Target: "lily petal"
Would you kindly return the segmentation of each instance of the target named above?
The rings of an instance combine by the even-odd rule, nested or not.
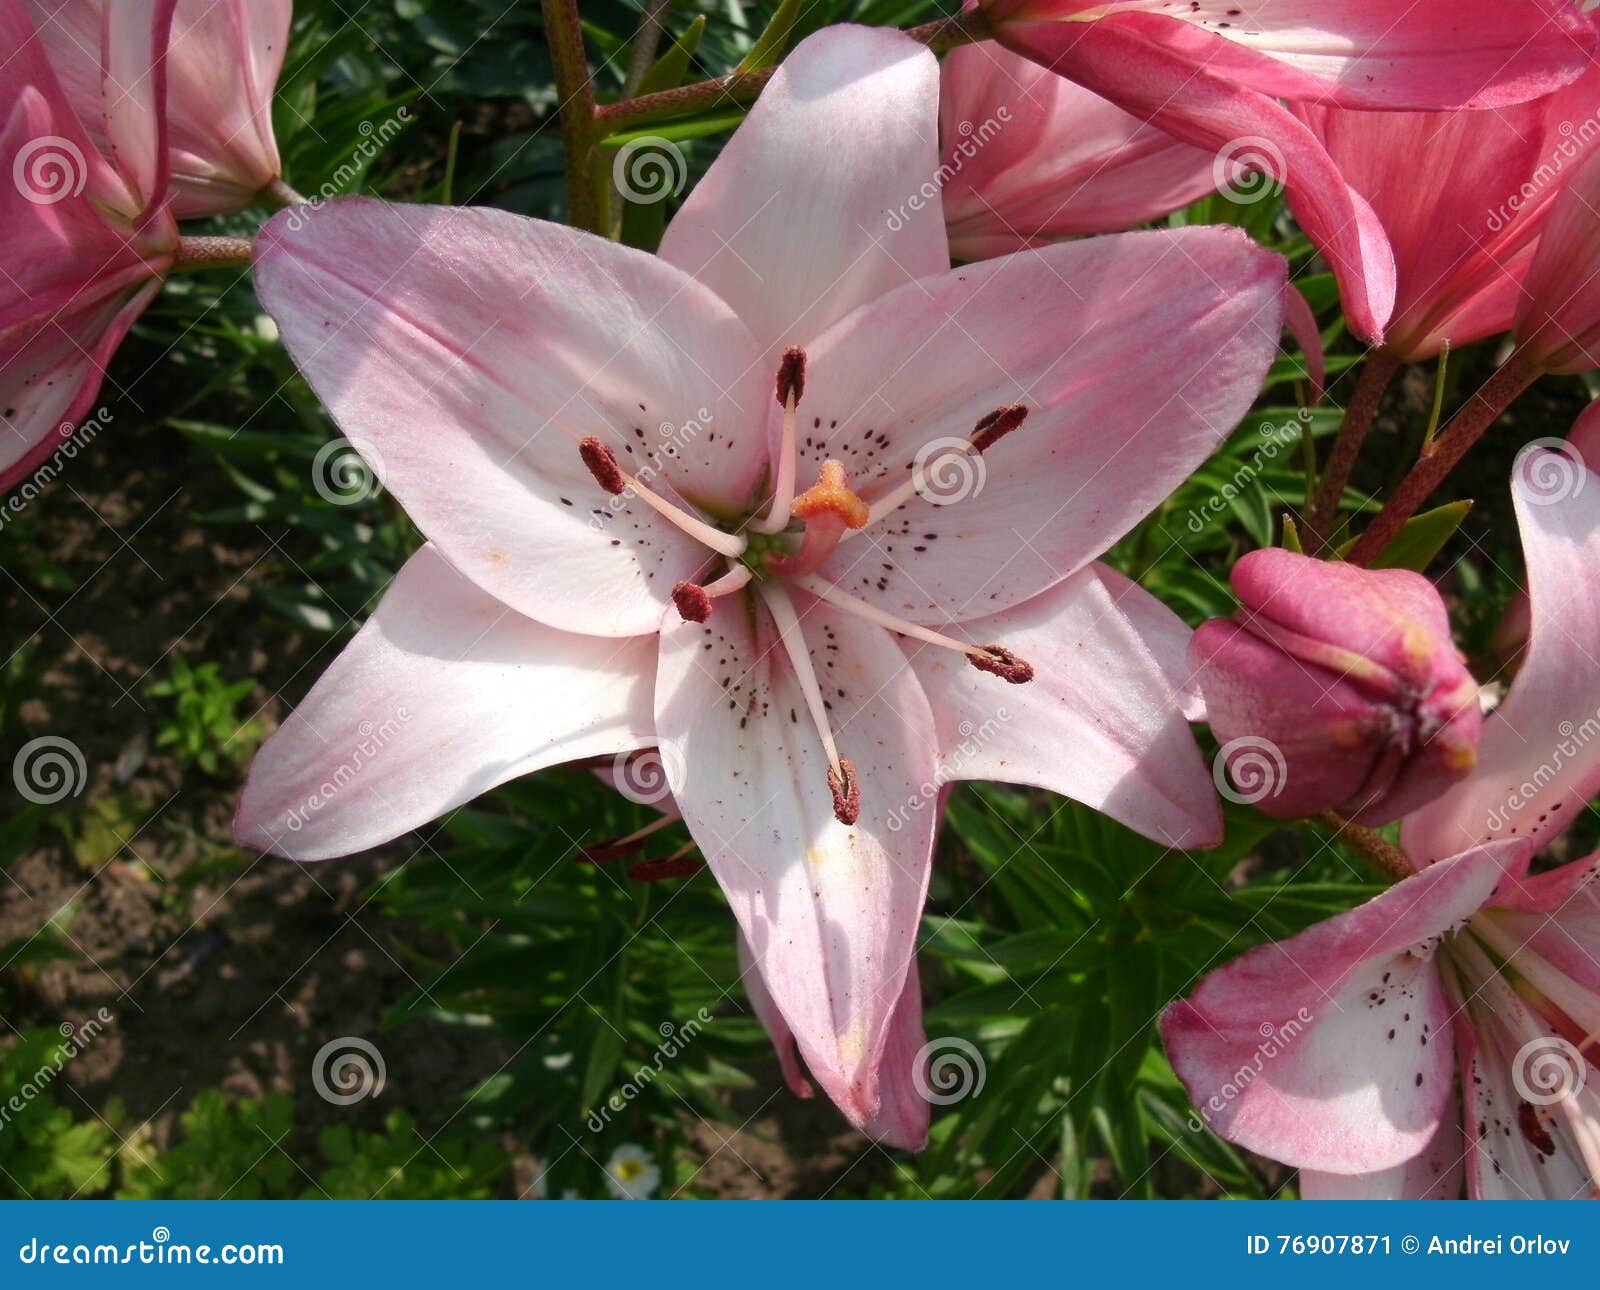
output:
[[[1207,719],[1205,705],[1188,660],[1189,643],[1194,633],[1184,620],[1161,600],[1109,565],[1097,561],[1093,567],[1122,614],[1155,660],[1172,691],[1172,700],[1190,723],[1204,723]]]
[[[1306,1200],[1390,1200],[1413,1199],[1447,1200],[1458,1199],[1462,1193],[1465,1174],[1464,1163],[1465,1148],[1459,1112],[1457,1108],[1442,1118],[1435,1136],[1417,1156],[1390,1169],[1361,1174],[1338,1174],[1307,1170],[1300,1170],[1300,1196]]]
[[[948,650],[903,641],[932,706],[939,733],[940,772],[943,780],[992,780],[1041,786],[1094,807],[1158,842],[1187,850],[1216,845],[1222,839],[1222,821],[1213,781],[1182,712],[1174,703],[1171,682],[1096,568],[1091,567],[1016,608],[963,625],[978,643],[1000,643],[1032,664],[1035,678],[1024,686],[1004,687]]]
[[[609,445],[621,465],[670,499],[690,498],[736,510],[748,505],[765,465],[764,418],[778,419],[771,383],[747,330],[713,294],[659,259],[568,228],[488,209],[443,208],[346,198],[312,211],[290,208],[271,220],[255,242],[256,289],[295,361],[374,472],[452,564],[517,611],[548,624],[601,636],[654,632],[677,579],[698,579],[710,552],[629,494],[607,496],[579,459],[578,439],[593,434]]]
[[[718,292],[751,328],[765,357],[763,374],[769,381],[785,345],[806,345],[838,318],[904,282],[948,269],[950,263],[937,188],[938,63],[925,47],[896,31],[836,24],[807,37],[786,57],[746,118],[675,216],[661,243],[660,256]]]
[[[1244,87],[1218,68],[1196,63],[1162,39],[1152,37],[1146,23],[1127,25],[1126,19],[1145,15],[1123,15],[1090,23],[1032,22],[1002,28],[998,37],[1007,45],[1100,94],[1186,143],[1211,150],[1231,162],[1251,161],[1285,185],[1286,200],[1306,234],[1335,271],[1352,331],[1371,343],[1380,342],[1394,306],[1395,288],[1394,262],[1383,228],[1368,204],[1350,186],[1311,131],[1271,97]],[[1180,23],[1152,18],[1160,37]]]
[[[1369,1173],[1398,1166],[1426,1149],[1452,1105],[1455,1056],[1451,1049],[1452,1010],[1431,957],[1438,938],[1485,905],[1511,856],[1507,846],[1489,846],[1432,866],[1353,910],[1326,920],[1287,940],[1255,948],[1205,978],[1190,998],[1173,1004],[1162,1016],[1161,1029],[1173,1066],[1213,1130],[1244,1147],[1297,1167],[1342,1174]]]
[[[1132,528],[1210,455],[1247,411],[1278,346],[1285,264],[1234,229],[1197,228],[1126,234],[1063,244],[978,263],[900,288],[840,322],[811,347],[807,392],[801,412],[802,472],[826,457],[842,460],[854,488],[869,501],[920,478],[922,493],[841,545],[823,568],[823,577],[891,613],[939,628],[1021,604],[1087,564]],[[978,421],[998,407],[1019,403],[1028,409],[1024,423],[978,456],[938,456],[962,445]]]
[[[795,599],[843,755],[853,760],[861,790],[860,820],[850,827],[834,819],[824,751],[770,616],[757,601],[743,596],[723,599],[705,625],[669,620],[663,633],[655,720],[664,764],[686,824],[726,894],[770,993],[814,1078],[857,1126],[866,1129],[883,1110],[878,1075],[912,959],[931,864],[933,811],[915,812],[903,828],[891,827],[891,814],[933,779],[934,722],[921,688],[889,633],[818,603]]]
[[[879,1071],[880,1111],[862,1129],[869,1137],[901,1150],[917,1152],[926,1146],[932,1110],[927,1096],[929,1050],[923,1025],[920,974],[914,960],[907,973],[904,989],[891,1021]]]
[[[1401,837],[1406,853],[1421,864],[1491,838],[1516,838],[1530,856],[1564,830],[1600,789],[1600,596],[1573,593],[1575,588],[1592,588],[1600,567],[1600,477],[1562,454],[1539,452],[1525,458],[1511,485],[1527,569],[1533,628],[1523,662],[1505,702],[1483,722],[1476,770],[1460,785],[1404,820]]]
[[[606,640],[561,632],[524,618],[483,592],[448,564],[436,547],[424,546],[406,563],[371,617],[256,757],[241,794],[234,834],[245,845],[297,860],[319,860],[361,851],[406,833],[512,778],[565,761],[632,750],[653,743],[652,693],[655,651],[652,638]]]

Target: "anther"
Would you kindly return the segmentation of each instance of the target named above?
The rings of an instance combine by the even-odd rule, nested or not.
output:
[[[798,346],[790,346],[784,352],[777,371],[775,386],[776,400],[779,405],[791,411],[790,398],[796,406],[803,396],[807,361],[805,350]]]
[[[579,453],[585,465],[603,490],[612,495],[620,495],[625,489],[625,480],[613,454],[599,439],[588,435],[579,441]]]
[[[968,661],[979,670],[999,677],[1013,684],[1023,684],[1031,681],[1035,675],[1031,665],[1011,651],[999,645],[983,645],[981,651],[967,654]]]
[[[626,876],[631,880],[639,882],[653,882],[692,875],[705,866],[703,860],[697,856],[680,853],[666,857],[637,861],[626,870]]]
[[[975,450],[982,453],[1021,425],[1028,415],[1028,408],[1020,403],[998,408],[982,417],[975,425],[969,441]]]
[[[851,759],[840,757],[837,768],[830,766],[827,773],[827,781],[833,800],[833,811],[839,822],[848,826],[855,825],[859,818],[861,801],[860,785]]]
[[[704,623],[709,620],[712,609],[712,599],[704,586],[686,581],[678,581],[674,586],[671,593],[674,604],[684,620],[693,623]]]

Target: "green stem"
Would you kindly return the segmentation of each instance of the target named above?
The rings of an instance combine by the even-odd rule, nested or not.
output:
[[[563,137],[569,224],[591,232],[603,232],[595,180],[596,102],[584,45],[576,0],[541,0],[547,43],[551,56],[559,105],[559,118]]]
[[[251,262],[251,242],[244,238],[224,236],[182,236],[173,263],[173,271],[225,268],[248,268]]]
[[[1385,351],[1375,351],[1364,364],[1324,471],[1319,493],[1307,517],[1307,550],[1313,554],[1321,554],[1329,543],[1340,504],[1384,395],[1401,363]]]
[[[257,195],[260,201],[277,209],[281,209],[289,206],[309,204],[307,199],[290,186],[280,177],[275,177]]]
[[[1484,385],[1456,415],[1427,452],[1416,463],[1349,554],[1350,563],[1369,566],[1446,477],[1513,401],[1541,375],[1541,368],[1521,355],[1513,355]]]
[[[684,115],[719,106],[749,102],[757,96],[777,69],[773,66],[753,72],[727,75],[602,106],[595,113],[596,131],[602,137],[662,119]],[[926,45],[935,52],[991,38],[992,30],[982,11],[974,11],[909,29],[904,33]]]

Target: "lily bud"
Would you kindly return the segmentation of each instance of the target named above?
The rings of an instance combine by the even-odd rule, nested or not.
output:
[[[1235,566],[1230,580],[1242,606],[1235,618],[1205,622],[1194,635],[1189,654],[1214,732],[1242,796],[1276,819],[1299,818],[1329,809],[1367,826],[1388,823],[1440,795],[1474,767],[1481,722],[1478,688],[1452,642],[1446,608],[1433,586],[1421,575],[1401,570],[1373,571],[1278,550],[1250,553]],[[1248,783],[1241,773],[1247,757],[1257,773]]]

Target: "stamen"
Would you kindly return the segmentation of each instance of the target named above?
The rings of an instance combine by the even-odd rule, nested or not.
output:
[[[1031,681],[1035,675],[1032,666],[1008,649],[998,645],[990,644],[981,647],[982,653],[969,653],[968,662],[979,670],[999,677],[1013,684],[1023,684]]]
[[[670,856],[637,861],[626,870],[626,876],[631,880],[639,882],[653,882],[692,875],[704,867],[704,862],[700,857],[690,854],[696,845],[691,842]]]
[[[896,616],[844,591],[819,576],[809,575],[795,580],[795,585],[844,611],[904,636],[965,654],[972,665],[1015,684],[1025,683],[1033,679],[1033,667],[1007,648],[996,645],[973,645]]]
[[[575,857],[579,863],[597,864],[616,859],[637,849],[645,839],[657,832],[681,820],[681,813],[671,811],[630,834],[600,841],[592,846],[582,848]]]
[[[770,582],[761,584],[760,589],[789,658],[829,764],[828,784],[833,797],[836,818],[847,825],[854,824],[859,815],[860,791],[853,765],[839,755],[829,723],[825,705],[807,646],[791,601],[781,586]]]
[[[580,457],[601,488],[608,493],[614,495],[630,492],[675,526],[703,545],[731,559],[738,559],[746,551],[747,543],[743,537],[722,532],[648,489],[636,479],[622,471],[613,453],[595,436],[587,436],[579,441]]]
[[[831,766],[826,776],[833,799],[833,807],[836,818],[847,826],[853,825],[858,821],[860,812],[860,788],[853,762],[847,758],[841,758],[837,772]]]
[[[703,623],[709,620],[715,599],[741,589],[750,581],[752,574],[749,568],[741,564],[733,567],[712,583],[705,585],[682,581],[675,584],[672,591],[674,604],[685,621]]]
[[[785,352],[779,366],[775,383],[776,400],[784,409],[777,473],[772,503],[767,516],[754,526],[756,531],[769,534],[783,531],[789,523],[794,495],[797,466],[796,431],[796,409],[804,390],[806,367],[806,353],[800,346],[790,346]]]
[[[978,419],[967,439],[967,450],[981,454],[1021,425],[1028,415],[1028,407],[1022,403],[997,408]],[[964,449],[953,447],[912,470],[912,476],[871,505],[869,523],[879,521],[905,505],[912,497],[919,494],[923,479],[949,457]],[[843,536],[847,540],[853,535],[848,533]]]

